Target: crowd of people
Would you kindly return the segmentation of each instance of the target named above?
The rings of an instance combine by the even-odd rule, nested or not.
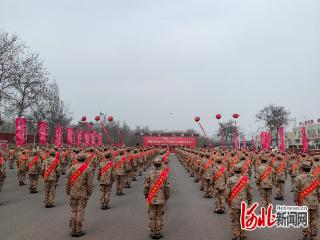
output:
[[[93,178],[96,177],[100,185],[100,202],[102,211],[110,208],[110,194],[115,183],[116,194],[120,196],[125,194],[124,189],[131,188],[132,182],[145,171],[149,170],[145,176],[143,193],[148,204],[150,238],[158,239],[163,237],[162,231],[164,220],[165,206],[170,196],[168,175],[170,170],[168,164],[169,148],[159,147],[136,147],[74,148],[70,147],[60,148],[44,148],[36,150],[31,148],[11,148],[0,153],[0,191],[5,181],[7,162],[10,169],[17,168],[17,183],[21,186],[26,185],[26,177],[29,176],[29,189],[31,194],[38,193],[38,183],[40,176],[43,182],[43,199],[45,208],[55,207],[55,191],[61,175],[66,175],[66,192],[70,199],[70,221],[71,235],[78,238],[86,233],[82,229],[85,208],[93,190]],[[286,180],[290,177],[294,202],[298,205],[308,207],[309,226],[303,229],[303,240],[317,240],[318,209],[320,198],[319,180],[320,176],[320,155],[314,154],[288,152],[278,153],[263,151],[246,150],[180,147],[175,149],[175,153],[182,165],[198,185],[205,198],[214,198],[214,213],[219,214],[224,214],[228,205],[229,209],[233,240],[243,240],[247,238],[246,232],[240,228],[241,202],[251,205],[253,200],[252,184],[255,184],[260,195],[261,205],[266,208],[272,203],[272,195],[275,194],[275,200],[284,201],[284,188]]]
[[[81,237],[86,233],[82,230],[85,208],[93,190],[93,179],[95,174],[100,185],[100,202],[102,211],[110,208],[110,193],[115,182],[116,188],[116,194],[120,196],[125,195],[124,188],[131,188],[132,181],[136,181],[138,176],[142,176],[143,172],[150,168],[145,179],[143,192],[148,202],[148,211],[150,218],[149,228],[151,232],[151,238],[158,239],[162,237],[161,230],[163,225],[164,205],[169,197],[169,184],[167,176],[161,176],[169,171],[163,159],[167,159],[168,155],[167,149],[157,148],[132,148],[128,147],[118,148],[96,148],[92,147],[88,148],[44,148],[37,150],[30,148],[18,148],[12,147],[6,151],[0,152],[0,192],[6,178],[6,162],[11,170],[16,166],[17,170],[17,181],[19,186],[25,185],[27,174],[29,178],[29,189],[31,194],[38,193],[38,181],[41,176],[43,183],[43,199],[45,208],[51,208],[55,207],[55,202],[56,188],[61,175],[66,175],[66,192],[70,199],[70,225],[72,237]]]
[[[294,201],[297,205],[308,207],[309,226],[303,229],[303,240],[317,240],[318,208],[320,200],[320,189],[319,185],[320,173],[320,155],[314,155],[289,152],[277,153],[266,151],[254,151],[227,149],[218,149],[220,150],[208,149],[180,148],[176,150],[179,160],[191,177],[193,177],[195,182],[199,182],[199,186],[205,198],[214,198],[215,206],[214,212],[218,214],[224,214],[227,204],[229,208],[230,217],[233,240],[243,240],[247,238],[247,234],[241,227],[240,221],[241,209],[241,203],[244,202],[251,205],[253,199],[252,190],[252,184],[256,184],[261,200],[262,206],[266,208],[272,203],[272,198],[273,190],[275,193],[275,200],[284,201],[284,188],[287,177],[290,177]]]

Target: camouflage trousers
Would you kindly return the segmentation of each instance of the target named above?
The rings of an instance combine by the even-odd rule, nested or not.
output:
[[[38,184],[39,174],[29,174],[29,180],[30,184],[29,187],[30,191],[36,191],[38,186]]]
[[[137,168],[137,166],[133,166],[133,171],[132,169],[131,175],[132,181],[136,181],[137,177],[138,166]]]
[[[125,188],[131,188],[132,176],[132,172],[131,169],[128,173],[127,171],[125,175],[124,184]]]
[[[123,193],[124,184],[124,180],[125,176],[123,175],[116,175],[116,188],[117,194]]]
[[[260,188],[259,191],[261,199],[261,203],[262,207],[263,207],[267,208],[269,204],[272,204],[272,199],[271,201],[272,195],[272,188]]]
[[[294,190],[296,185],[296,181],[295,180],[296,176],[291,176],[291,184],[292,190]]]
[[[224,194],[225,194],[225,190],[221,190],[215,189],[214,191],[215,205],[215,209],[218,210],[225,210],[225,204],[226,202]]]
[[[55,194],[56,188],[56,181],[54,180],[45,180],[43,184],[43,194],[44,202],[45,206],[52,205],[54,205]]]
[[[14,167],[15,160],[14,159],[10,159],[9,162],[9,168],[11,169],[15,168]]]
[[[2,187],[4,183],[4,179],[0,179],[0,193],[2,191]]]
[[[67,163],[61,163],[61,175],[65,175],[66,173],[66,171]]]
[[[283,197],[284,195],[284,190],[285,182],[279,182],[279,181],[275,183],[276,196],[279,197]]]
[[[318,209],[308,209],[309,224],[308,228],[304,228],[303,231],[302,229],[304,237],[311,240],[317,240],[317,234],[318,228],[317,230],[318,218]]]
[[[138,167],[138,175],[141,176],[142,176],[143,168],[143,164],[139,164]]]
[[[70,225],[69,225],[72,230],[73,235],[74,234],[77,234],[81,232],[81,230],[84,219],[85,208],[87,204],[87,198],[80,199],[76,199],[70,198],[70,205],[71,209],[70,214]]]
[[[158,205],[152,204],[150,204],[149,207],[148,211],[149,217],[149,229],[151,232],[155,232],[157,233],[161,231],[163,227],[164,217],[164,211],[165,205],[163,204]]]
[[[235,240],[239,240],[244,237],[246,237],[246,235],[245,231],[241,229],[240,218],[241,214],[241,210],[239,209],[230,209],[230,213],[231,229],[233,236],[233,237]]]
[[[25,183],[26,175],[26,171],[24,170],[18,170],[18,175],[17,173],[19,184],[22,183],[24,184]]]
[[[110,199],[110,194],[112,190],[112,184],[107,185],[105,184],[101,184],[100,187],[100,204],[103,206],[108,206]]]
[[[203,184],[204,197],[208,198],[211,197],[212,197],[212,188],[210,184],[210,180],[208,179],[204,179],[202,180]]]

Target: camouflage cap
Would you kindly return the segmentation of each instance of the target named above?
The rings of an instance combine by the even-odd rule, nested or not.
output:
[[[241,160],[246,160],[246,156],[244,155],[242,155],[240,159]]]
[[[111,153],[109,152],[108,151],[105,155],[106,158],[110,158],[111,157]]]
[[[315,155],[314,158],[314,160],[319,161],[320,159],[320,155]]]
[[[234,171],[236,173],[241,173],[242,171],[242,165],[238,164],[236,166],[235,164]]]
[[[56,150],[55,152],[54,150],[50,152],[50,156],[55,156],[56,154]]]
[[[307,161],[303,161],[301,167],[304,169],[311,169],[312,165],[311,166],[311,162]]]
[[[162,158],[160,157],[156,157],[153,161],[154,164],[157,165],[161,164],[162,162]]]
[[[224,158],[220,157],[218,158],[217,158],[216,162],[218,163],[222,163],[222,159]]]
[[[86,155],[82,153],[78,154],[78,161],[81,162],[85,161],[86,157]]]

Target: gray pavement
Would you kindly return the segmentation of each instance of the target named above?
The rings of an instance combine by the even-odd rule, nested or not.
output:
[[[40,240],[72,239],[69,235],[68,219],[69,215],[69,204],[65,189],[65,177],[61,178],[57,189],[56,200],[56,208],[48,209],[43,207],[41,188],[38,194],[29,194],[27,185],[19,187],[17,181],[16,170],[7,169],[7,178],[3,190],[0,194],[0,230],[0,240],[23,240],[27,239]],[[170,159],[171,172],[170,177],[171,193],[165,216],[164,239],[173,240],[205,240],[214,239],[218,240],[231,239],[231,234],[228,213],[221,215],[213,214],[213,199],[207,199],[203,198],[198,186],[179,163],[175,156],[171,154]],[[125,190],[126,196],[116,196],[113,191],[110,210],[102,211],[99,205],[99,189],[96,180],[94,191],[86,209],[85,220],[83,228],[87,234],[79,239],[85,239],[140,240],[149,239],[149,233],[147,229],[148,219],[146,202],[143,195],[143,182],[144,176],[138,178],[138,182],[133,182],[133,188]],[[249,239],[264,240],[277,239],[301,239],[301,229],[279,229],[273,228],[271,229],[262,229],[249,233]],[[290,190],[290,184],[287,180],[286,189],[286,200],[282,202],[274,201],[274,204],[293,205],[293,196]],[[258,195],[254,186],[254,199],[258,201]]]

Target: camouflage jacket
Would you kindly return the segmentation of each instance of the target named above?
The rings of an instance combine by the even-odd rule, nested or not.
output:
[[[93,173],[91,168],[89,165],[86,169],[76,180],[72,185],[71,187],[70,184],[70,179],[72,175],[80,168],[82,164],[86,164],[82,162],[72,165],[68,171],[67,176],[66,192],[68,196],[69,194],[71,199],[86,199],[91,196],[93,188]]]
[[[261,165],[257,167],[256,174],[257,181],[256,182],[259,188],[265,189],[269,189],[273,187],[273,169],[269,164],[261,163]],[[269,167],[271,168],[271,172],[263,179],[262,180],[260,179],[263,174],[266,174],[266,172]]]
[[[113,162],[112,161],[105,159],[103,159],[98,166],[97,171],[98,169],[97,175],[97,179],[100,183],[102,185],[108,185],[112,184],[115,179],[114,172],[114,164],[103,173],[101,175],[101,170],[111,162]]]
[[[45,180],[50,181],[56,181],[57,179],[60,175],[60,164],[58,163],[51,173],[49,175]],[[55,157],[53,156],[51,156],[44,161],[42,166],[41,175],[44,176],[44,175],[50,167],[53,162],[55,161]]]
[[[157,168],[152,168],[147,174],[144,183],[144,193],[145,197],[147,197],[152,189],[155,183],[163,170],[165,165],[161,165],[161,167]],[[165,204],[165,203],[169,198],[169,182],[167,178],[166,180],[162,186],[158,191],[154,197],[151,202],[151,204],[158,205]]]
[[[227,201],[228,201],[231,209],[241,209],[241,202],[244,201],[251,205],[252,199],[253,198],[252,194],[252,190],[249,182],[246,183],[246,184],[241,190],[231,203],[229,201],[232,192],[235,186],[239,183],[243,176],[242,176],[239,174],[235,174],[235,175],[231,177],[227,180],[225,196]]]
[[[303,173],[299,175],[298,175],[295,179],[296,182],[294,191],[295,195],[295,199],[297,200],[301,192],[307,188],[316,178],[310,173]],[[320,186],[318,185],[316,189],[304,198],[300,204],[302,206],[306,206],[310,209],[317,209],[320,201]]]
[[[38,157],[38,160],[34,162],[34,163],[31,167],[30,164],[34,160],[35,156],[31,156],[27,161],[27,164],[26,162],[28,169],[28,174],[40,174],[41,172],[41,160],[40,156],[36,156]]]
[[[227,181],[227,167],[222,164],[217,164],[211,169],[211,173],[210,173],[212,181],[213,189],[216,190],[225,190]],[[220,169],[221,171],[223,166],[225,169],[222,173],[221,175],[220,173]],[[217,175],[219,174],[220,176],[218,177]]]

